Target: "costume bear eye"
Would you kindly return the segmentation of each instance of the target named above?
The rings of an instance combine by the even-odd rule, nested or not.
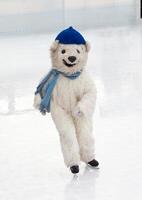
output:
[[[77,48],[77,52],[80,53],[80,52]]]
[[[63,54],[66,52],[64,48],[61,52]]]

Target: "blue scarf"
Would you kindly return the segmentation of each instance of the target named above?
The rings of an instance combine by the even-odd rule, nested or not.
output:
[[[35,94],[38,94],[39,93],[41,97],[41,101],[40,108],[39,107],[40,112],[44,115],[47,113],[45,112],[50,112],[50,104],[52,93],[58,79],[60,74],[61,74],[66,77],[72,80],[76,79],[81,73],[81,71],[79,71],[70,75],[66,74],[55,69],[52,69],[46,76],[39,84],[37,87]]]

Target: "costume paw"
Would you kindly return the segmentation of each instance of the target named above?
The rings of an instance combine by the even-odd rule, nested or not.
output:
[[[77,165],[73,165],[75,166],[70,167],[71,172],[74,174],[79,173],[79,166]]]
[[[73,111],[73,116],[77,117],[81,117],[83,115],[83,111],[82,113],[80,106],[76,106],[74,110]]]
[[[41,101],[41,98],[39,94],[36,94],[34,98],[34,105],[33,103],[34,108],[39,109]]]
[[[97,167],[99,164],[100,163],[96,160],[94,159],[89,162],[88,163],[89,165],[93,167]]]

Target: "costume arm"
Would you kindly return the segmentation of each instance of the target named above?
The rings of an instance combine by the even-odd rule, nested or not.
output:
[[[84,82],[84,93],[80,101],[78,102],[77,107],[80,111],[81,112],[85,115],[91,115],[93,114],[96,102],[96,88],[94,83],[88,75],[87,75]]]

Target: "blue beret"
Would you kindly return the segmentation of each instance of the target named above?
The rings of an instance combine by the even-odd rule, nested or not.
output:
[[[71,27],[68,28],[59,33],[55,39],[56,40],[60,41],[59,42],[59,43],[64,44],[75,44],[79,45],[81,44],[85,44],[86,42],[82,35],[77,31]]]

